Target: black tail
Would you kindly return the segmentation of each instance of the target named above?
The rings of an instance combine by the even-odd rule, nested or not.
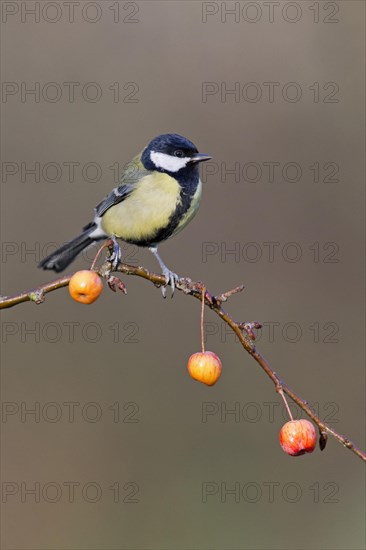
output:
[[[75,258],[81,251],[98,240],[89,236],[96,228],[95,224],[92,223],[85,227],[83,232],[73,240],[67,243],[45,258],[38,264],[38,267],[59,272],[63,271]]]

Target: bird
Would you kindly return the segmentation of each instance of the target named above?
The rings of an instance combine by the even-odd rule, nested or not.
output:
[[[194,217],[199,207],[202,193],[202,184],[199,173],[199,164],[212,158],[206,154],[199,153],[197,148],[189,139],[174,133],[158,135],[126,166],[122,173],[117,186],[95,207],[93,220],[84,226],[80,234],[43,259],[37,267],[61,273],[72,262],[81,251],[101,240],[112,239],[114,244],[112,258],[114,268],[121,259],[121,252],[117,240],[147,248],[153,253],[159,264],[165,279],[165,286],[161,286],[164,299],[166,295],[166,286],[170,284],[173,297],[175,285],[179,276],[165,265],[158,252],[158,245],[181,231]]]

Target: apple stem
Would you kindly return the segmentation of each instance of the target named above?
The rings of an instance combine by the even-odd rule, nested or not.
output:
[[[109,240],[105,242],[104,242],[102,246],[99,249],[94,258],[94,259],[90,268],[91,272],[94,269],[96,262],[102,251],[104,249],[109,246],[111,241]]]
[[[287,411],[287,412],[289,416],[291,421],[293,421],[293,417],[287,401],[283,391],[282,389],[278,389],[278,392],[281,396],[285,404]]]
[[[202,297],[201,316],[201,343],[202,353],[205,353],[204,340],[204,315],[205,295],[206,289],[204,286],[202,289]]]

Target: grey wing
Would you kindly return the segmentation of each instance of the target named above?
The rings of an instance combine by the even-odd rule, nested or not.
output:
[[[101,217],[109,208],[121,202],[127,198],[133,189],[133,185],[120,185],[111,191],[112,192],[103,199],[95,208],[95,213],[97,217]]]
[[[133,191],[136,186],[136,183],[143,177],[150,173],[146,170],[141,163],[138,155],[132,162],[128,164],[121,176],[120,181],[118,186],[112,190],[112,192],[103,199],[95,208],[95,213],[97,217],[101,217],[109,208],[125,200]]]

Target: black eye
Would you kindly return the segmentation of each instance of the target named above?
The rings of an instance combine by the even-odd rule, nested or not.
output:
[[[182,150],[178,150],[174,151],[174,156],[181,158],[185,157],[184,156],[184,154]]]

